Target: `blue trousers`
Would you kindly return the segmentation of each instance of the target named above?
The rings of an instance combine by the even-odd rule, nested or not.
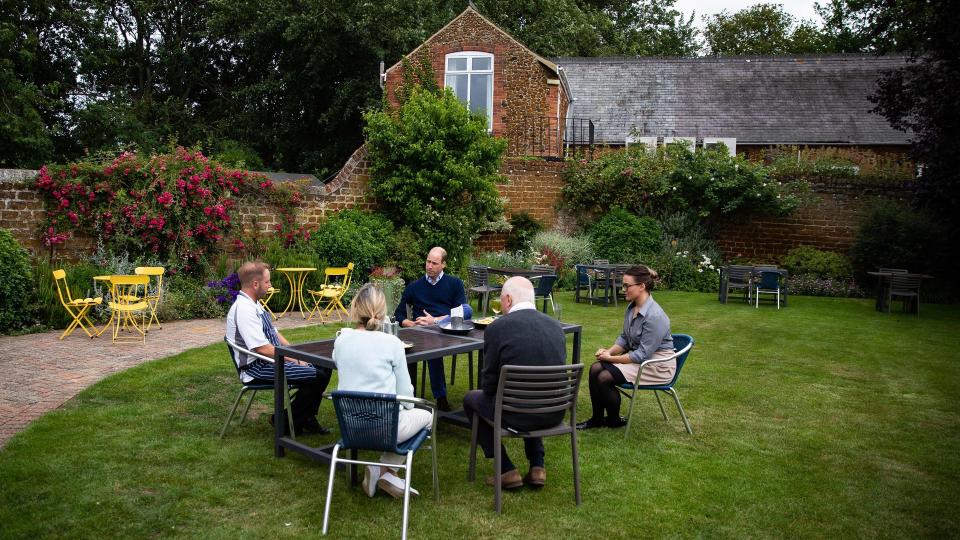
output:
[[[429,376],[432,394],[435,399],[447,396],[447,389],[445,381],[445,371],[443,359],[435,359],[427,361],[429,369]],[[417,374],[417,363],[409,363],[408,369],[413,386],[416,388],[418,383]]]

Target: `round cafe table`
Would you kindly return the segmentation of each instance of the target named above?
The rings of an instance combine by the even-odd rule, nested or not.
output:
[[[287,280],[290,287],[290,296],[288,301],[282,312],[277,315],[277,319],[281,318],[289,311],[299,308],[302,317],[306,319],[305,308],[307,307],[302,295],[303,291],[303,285],[309,273],[316,271],[316,268],[309,267],[286,267],[275,269],[279,272],[283,273]]]

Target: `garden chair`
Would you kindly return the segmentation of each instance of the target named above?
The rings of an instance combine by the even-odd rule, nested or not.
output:
[[[338,462],[351,464],[351,478],[355,478],[354,465],[377,465],[403,469],[405,481],[402,529],[402,540],[407,538],[410,491],[412,480],[413,455],[428,440],[432,441],[427,448],[431,449],[433,488],[436,502],[440,501],[437,461],[436,425],[437,417],[435,404],[426,400],[389,394],[345,391],[332,392],[331,397],[337,416],[341,437],[332,450],[329,471],[322,532],[327,535],[334,483]],[[397,439],[397,427],[401,403],[413,403],[416,407],[428,409],[434,418],[431,426],[422,430],[411,438],[398,444]],[[359,450],[395,453],[406,456],[405,464],[400,465],[356,459]],[[337,455],[341,449],[350,451],[350,459],[341,458]]]
[[[268,304],[271,298],[276,294],[280,292],[280,289],[274,287],[270,287],[266,292],[265,296],[258,301],[264,309],[268,312],[275,321],[280,319],[271,309]]]
[[[534,291],[535,299],[542,297],[543,299],[543,306],[542,311],[546,314],[547,306],[548,299],[554,314],[556,314],[557,308],[552,294],[552,290],[557,279],[556,275],[551,274],[532,278],[534,285]]]
[[[274,359],[248,350],[231,343],[224,337],[233,366],[236,370],[241,387],[228,416],[218,437],[222,439],[245,393],[252,390],[252,392],[238,424],[239,425],[243,423],[258,391],[274,391],[274,383],[264,383],[244,382],[240,365],[240,360],[238,355],[243,354],[254,357],[274,364]],[[284,396],[284,406],[287,413],[287,425],[290,431],[291,437],[295,439],[294,423],[292,414],[291,399],[297,386],[289,384],[285,379],[284,384],[287,390]]]
[[[665,421],[668,419],[657,391],[663,392],[673,397],[688,433],[692,435],[692,430],[681,404],[677,393],[674,387],[680,375],[682,368],[694,342],[691,336],[684,334],[672,334],[675,352],[672,357],[645,361],[641,363],[641,368],[633,382],[616,386],[619,392],[625,397],[631,401],[627,416],[627,423],[624,437],[628,436],[632,423],[637,390],[649,390],[653,391]],[[668,361],[672,359],[676,359],[676,371],[673,378],[669,383],[654,385],[639,385],[639,379],[645,365],[652,363]]]
[[[721,301],[726,304],[731,289],[739,289],[743,290],[745,300],[751,300],[752,292],[752,283],[753,267],[744,265],[731,265],[727,267],[724,281],[721,285],[722,296]]]
[[[66,276],[66,272],[62,269],[53,270],[53,275],[59,298],[61,303],[64,308],[71,316],[71,322],[59,338],[61,340],[70,335],[79,325],[89,337],[92,338],[97,335],[93,322],[89,319],[88,314],[90,309],[102,303],[102,297],[73,299],[69,287]]]
[[[892,302],[897,298],[902,301],[902,308],[904,312],[909,312],[911,307],[919,317],[919,293],[922,277],[920,274],[901,273],[891,273],[890,278],[886,304],[887,312],[890,312]]]
[[[473,481],[475,477],[478,429],[481,421],[492,425],[494,436],[494,502],[496,513],[502,513],[502,467],[501,442],[502,438],[542,437],[570,435],[576,506],[581,504],[580,480],[576,423],[576,406],[583,364],[554,366],[526,366],[502,365],[495,401],[495,413],[492,421],[477,414],[473,416],[468,474],[468,480]],[[560,422],[554,427],[526,432],[521,432],[508,427],[503,422],[503,412],[534,414],[540,414],[569,410],[569,422]]]
[[[147,330],[149,330],[153,322],[157,322],[158,328],[163,329],[157,317],[157,308],[163,296],[163,278],[165,271],[163,267],[136,267],[134,273],[137,275],[143,275],[150,276],[153,281],[155,278],[155,283],[148,287],[145,298],[149,305],[150,311],[150,318],[147,324]]]
[[[139,341],[145,344],[145,338],[147,331],[147,314],[150,310],[150,305],[146,298],[150,277],[146,275],[112,275],[110,279],[111,285],[111,299],[108,305],[112,312],[113,326],[113,343]],[[121,335],[121,329],[139,334],[139,337],[133,336]]]
[[[469,286],[468,292],[478,294],[478,308],[485,317],[489,306],[489,293],[501,291],[501,287],[489,284],[489,278],[488,267],[484,266],[468,266]]]
[[[576,294],[575,301],[580,302],[580,289],[583,288],[587,291],[587,301],[592,303],[593,282],[592,273],[581,264],[576,264],[574,268],[576,275]]]
[[[755,307],[759,309],[760,294],[766,294],[775,295],[777,308],[779,311],[780,307],[782,283],[782,275],[779,271],[767,270],[759,270],[757,279],[754,283],[753,293],[755,296]]]
[[[343,314],[348,310],[342,303],[342,299],[349,289],[353,270],[355,265],[351,262],[346,267],[329,267],[324,270],[324,284],[317,290],[307,290],[314,300],[314,306],[307,319],[312,319],[315,313],[319,313],[321,322],[325,322],[325,316],[329,316],[333,311],[337,310],[338,320],[343,321]],[[323,308],[320,303],[324,303]]]

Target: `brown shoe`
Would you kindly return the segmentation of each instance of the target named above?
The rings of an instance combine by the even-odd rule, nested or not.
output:
[[[517,469],[513,469],[507,472],[506,472],[501,475],[501,487],[508,490],[520,488],[523,484],[523,480],[518,470]],[[494,486],[495,479],[493,475],[487,477],[485,482],[487,486]]]
[[[546,472],[544,467],[531,467],[528,473],[523,478],[523,483],[528,486],[534,488],[541,488],[545,486],[546,478]]]

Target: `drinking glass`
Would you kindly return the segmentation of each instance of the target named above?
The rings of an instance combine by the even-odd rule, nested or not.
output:
[[[490,307],[495,315],[500,315],[502,307],[501,304],[501,300],[498,298],[490,301]]]

